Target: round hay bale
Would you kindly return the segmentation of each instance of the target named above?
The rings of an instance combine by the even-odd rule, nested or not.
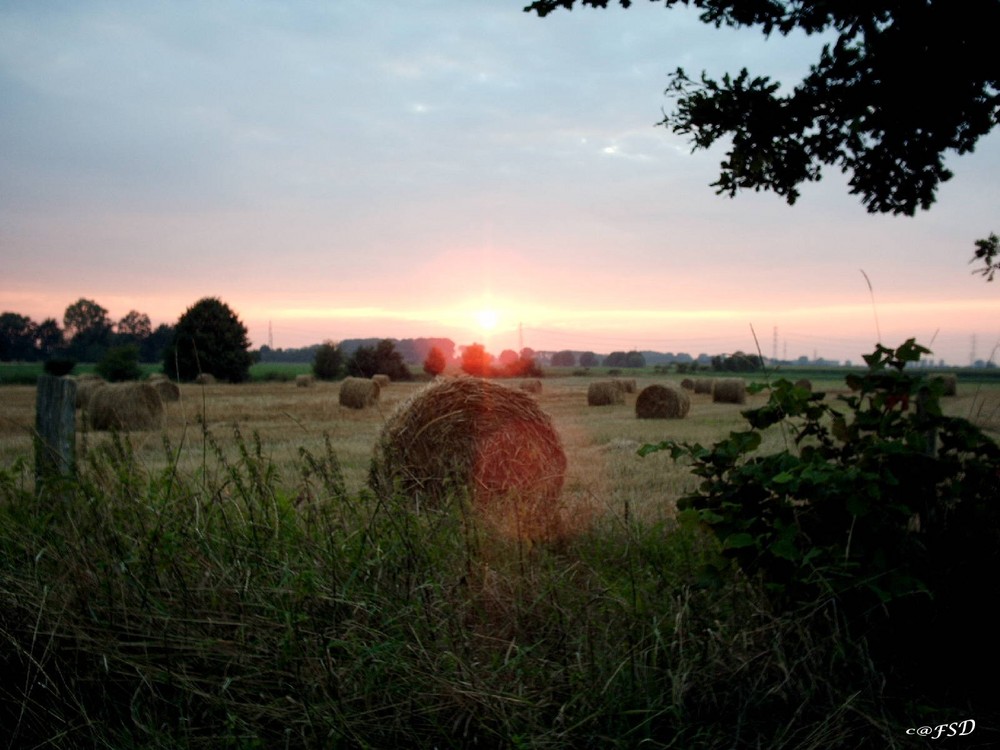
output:
[[[380,393],[380,387],[378,383],[371,379],[364,378],[348,377],[340,384],[339,401],[340,405],[356,409],[362,409],[377,403]]]
[[[566,459],[560,439],[549,417],[529,394],[482,379],[465,377],[433,382],[397,408],[387,420],[376,444],[371,473],[372,488],[384,496],[398,491],[417,502],[439,503],[454,491],[467,492],[475,507],[501,528],[533,537],[549,535],[557,521],[557,502],[565,478]]]
[[[164,410],[162,399],[154,386],[144,382],[125,382],[105,385],[94,392],[91,397],[88,411],[91,428],[97,430],[141,430],[152,429],[160,426]]]
[[[296,376],[295,381],[296,387],[303,388],[311,387],[314,382],[314,376],[310,374],[300,374]]]
[[[151,380],[150,383],[155,389],[159,395],[163,403],[176,402],[180,400],[180,389],[177,384],[164,377]]]
[[[712,394],[713,390],[713,379],[709,378],[695,378],[693,389],[695,394]]]
[[[624,404],[624,391],[613,381],[598,381],[590,384],[588,388],[587,397],[588,405],[593,406],[613,405]]]
[[[942,384],[942,396],[957,396],[957,376],[953,374],[943,374],[941,375],[936,375],[932,377],[933,380]]]
[[[380,389],[384,388],[390,385],[391,381],[391,377],[386,374],[374,374],[371,379],[378,384]]]
[[[108,384],[101,377],[81,377],[76,379],[77,385],[75,399],[75,404],[76,408],[87,409],[94,393],[99,389]]]
[[[744,404],[746,401],[746,388],[744,380],[740,378],[721,378],[714,380],[713,385],[712,394],[713,402],[720,403],[725,403]]]
[[[638,395],[635,406],[637,418],[648,419],[682,419],[688,414],[690,407],[690,398],[686,393],[663,385],[653,384],[643,389]]]
[[[211,385],[217,383],[216,378],[212,374],[208,373],[199,373],[196,377],[194,381],[196,384],[203,385]]]
[[[693,380],[689,378],[684,378],[681,382],[681,387],[686,390],[694,390],[695,384]]]
[[[635,393],[637,390],[637,384],[635,379],[624,379],[618,378],[613,381],[616,385],[624,393]]]
[[[526,392],[537,394],[542,393],[542,382],[538,379],[530,379],[521,381],[520,385],[520,389]]]
[[[811,393],[812,391],[812,384],[810,380],[806,378],[802,378],[795,381],[793,385],[797,388],[801,388]]]

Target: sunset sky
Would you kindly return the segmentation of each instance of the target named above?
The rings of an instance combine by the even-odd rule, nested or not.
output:
[[[66,307],[83,296],[102,304],[115,322],[133,308],[169,324],[201,297],[218,296],[239,313],[255,346],[295,347],[344,338],[447,336],[462,344],[480,341],[494,352],[523,343],[536,349],[652,350],[711,354],[755,349],[751,325],[765,355],[861,360],[880,334],[887,345],[915,336],[951,364],[989,358],[1000,337],[1000,284],[970,273],[975,240],[1000,230],[1000,134],[993,132],[971,155],[948,158],[955,177],[941,189],[935,207],[914,218],[868,215],[836,171],[804,189],[795,207],[768,193],[716,196],[712,188],[724,150],[692,154],[688,143],[656,124],[673,104],[664,94],[672,70],[764,73],[791,83],[805,74],[824,40],[709,28],[688,11],[639,2],[630,9],[560,11],[544,19],[521,11],[526,0],[378,0],[151,2],[0,2],[0,310],[60,320]],[[495,312],[494,328],[481,327],[482,310]]]

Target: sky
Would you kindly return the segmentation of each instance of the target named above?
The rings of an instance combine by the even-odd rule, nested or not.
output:
[[[825,40],[803,36],[765,38],[753,30],[714,29],[688,10],[650,4],[557,12],[543,19],[522,11],[526,0],[305,0],[0,2],[0,308],[43,321],[81,298],[95,300],[117,321],[133,309],[148,314],[154,324],[171,323],[203,296],[219,297],[239,315],[254,345],[289,348],[349,338],[443,336],[490,349],[649,350],[712,354],[759,350],[765,356],[859,360],[878,340],[893,346],[912,336],[953,365],[991,357],[1000,339],[1000,286],[972,273],[974,241],[1000,229],[1000,133],[992,133],[970,154],[946,160],[955,177],[943,185],[931,210],[912,218],[868,214],[838,172],[827,169],[821,182],[806,185],[794,207],[769,192],[719,196],[712,189],[725,148],[701,151],[657,124],[674,104],[664,92],[675,68],[718,76],[743,67],[791,85],[805,74]]]

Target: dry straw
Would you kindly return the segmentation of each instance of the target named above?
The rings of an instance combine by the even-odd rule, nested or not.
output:
[[[521,381],[520,386],[519,386],[521,390],[535,394],[541,393],[543,388],[541,380],[537,379],[528,379]]]
[[[296,387],[303,388],[307,388],[312,386],[314,382],[314,376],[310,374],[300,374],[296,376],[295,381]]]
[[[339,401],[340,405],[356,409],[362,409],[376,404],[380,394],[380,386],[375,380],[363,378],[348,377],[340,384]]]
[[[713,402],[724,403],[744,404],[746,401],[746,388],[744,380],[740,378],[721,378],[714,380],[712,392]]]
[[[698,378],[694,380],[694,394],[713,394],[713,379],[709,378]]]
[[[91,428],[97,430],[143,430],[156,428],[161,426],[164,409],[162,399],[154,386],[145,382],[126,382],[106,385],[96,390],[91,397],[88,411]]]
[[[203,385],[211,385],[217,383],[216,378],[212,374],[208,373],[199,373],[196,377],[194,381],[196,384]]]
[[[512,535],[540,538],[554,534],[558,526],[558,500],[565,476],[566,460],[561,441],[549,417],[529,394],[477,378],[464,377],[433,382],[397,408],[386,421],[376,445],[371,474],[373,488],[383,496],[405,497],[417,504],[438,504],[452,492],[467,493],[476,511],[497,528]]]
[[[378,384],[379,388],[381,389],[389,386],[391,382],[390,376],[386,374],[374,374],[371,379]]]
[[[616,385],[617,387],[621,389],[623,393],[635,393],[637,390],[637,383],[635,379],[619,379],[612,380]]]
[[[588,405],[595,406],[624,404],[624,390],[613,381],[600,381],[589,384],[587,396]]]
[[[638,395],[635,406],[636,417],[646,419],[682,419],[688,414],[690,407],[690,398],[686,393],[663,385],[653,384],[643,389]]]
[[[77,379],[77,385],[75,399],[75,404],[76,408],[87,409],[95,392],[107,384],[103,379],[97,376],[82,376]]]
[[[164,403],[180,401],[180,387],[165,377],[151,378],[149,382],[155,389]]]
[[[693,380],[689,378],[684,378],[681,382],[681,387],[686,390],[694,390],[695,384]]]

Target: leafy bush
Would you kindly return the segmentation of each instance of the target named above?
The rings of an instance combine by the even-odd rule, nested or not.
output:
[[[396,351],[394,342],[390,339],[382,339],[374,348],[366,346],[359,347],[347,361],[347,368],[348,374],[355,377],[370,378],[377,374],[384,374],[389,376],[392,381],[407,381],[412,379],[412,375],[406,365],[400,352]]]
[[[216,298],[204,298],[193,305],[182,315],[174,329],[172,342],[164,351],[164,369],[170,376],[182,381],[193,381],[199,374],[208,373],[219,379],[237,383],[249,380],[253,357],[249,351],[250,344],[247,329],[228,305]]]
[[[343,364],[343,354],[338,346],[332,342],[327,341],[317,348],[312,366],[313,373],[318,380],[335,380],[342,374]]]
[[[137,346],[132,344],[110,348],[96,367],[97,373],[106,380],[110,382],[122,382],[132,380],[137,380],[143,375],[139,363],[139,350]]]
[[[445,370],[446,362],[444,355],[439,348],[435,346],[430,349],[423,364],[423,368],[424,372],[433,377],[440,375]]]
[[[876,652],[894,665],[915,664],[905,678],[940,687],[950,683],[925,660],[917,662],[913,654],[933,638],[937,652],[951,654],[941,662],[972,655],[964,649],[982,647],[974,638],[991,620],[982,608],[999,594],[995,573],[1000,567],[1000,505],[996,502],[1000,468],[1000,448],[966,420],[942,415],[939,403],[940,382],[909,374],[904,367],[929,351],[910,339],[895,350],[880,346],[866,358],[868,372],[846,377],[853,394],[837,398],[847,409],[840,412],[823,397],[782,379],[773,384],[767,405],[743,412],[750,426],[711,447],[670,441],[641,448],[642,455],[666,449],[674,459],[689,458],[702,481],[697,490],[679,501],[679,507],[715,533],[724,554],[748,574],[761,579],[776,607],[788,608],[829,596],[835,598],[854,624],[868,634]],[[763,431],[773,427],[783,430],[786,449],[759,456]]]

